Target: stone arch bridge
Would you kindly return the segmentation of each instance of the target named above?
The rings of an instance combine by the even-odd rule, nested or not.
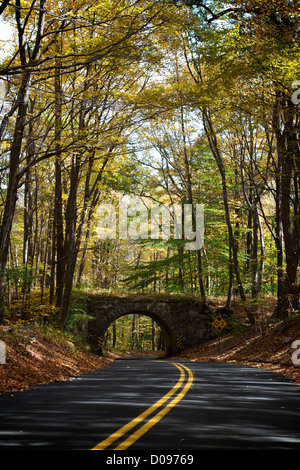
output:
[[[212,320],[211,312],[208,307],[204,306],[198,302],[188,299],[147,297],[143,296],[138,297],[134,296],[123,297],[119,296],[102,296],[94,295],[88,297],[86,312],[88,316],[93,318],[89,320],[86,328],[87,336],[87,341],[91,345],[94,352],[101,350],[102,341],[109,326],[118,318],[130,314],[139,314],[148,316],[154,320],[161,328],[164,333],[166,348],[166,355],[174,354],[182,349],[192,347],[213,338],[217,334],[211,324]]]

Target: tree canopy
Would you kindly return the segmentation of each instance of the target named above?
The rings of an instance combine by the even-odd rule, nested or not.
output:
[[[4,46],[0,61],[0,168],[0,274],[0,323],[11,315],[11,300],[19,301],[19,314],[24,320],[29,316],[33,291],[38,291],[41,303],[48,302],[56,319],[64,326],[69,321],[72,293],[77,288],[90,290],[197,294],[206,303],[211,296],[224,296],[224,307],[230,308],[233,296],[239,296],[245,306],[250,323],[255,323],[260,297],[271,294],[278,300],[273,317],[282,318],[299,311],[299,289],[300,225],[299,188],[300,184],[299,113],[300,94],[299,3],[295,0],[229,0],[225,5],[217,0],[119,0],[89,1],[16,0],[1,2],[0,21],[10,26],[11,38],[0,38]],[[181,233],[173,235],[178,219],[173,207],[191,209],[190,232],[196,237],[199,230],[197,207],[204,206],[204,239],[201,245],[189,250],[188,219],[181,213]],[[99,209],[107,205],[114,212],[117,237],[99,236]],[[163,231],[151,237],[148,225],[153,207],[167,209],[170,232],[164,234],[163,218],[158,225]],[[119,237],[125,201],[128,208],[126,223],[138,236]],[[140,229],[142,211],[146,214],[146,232]]]

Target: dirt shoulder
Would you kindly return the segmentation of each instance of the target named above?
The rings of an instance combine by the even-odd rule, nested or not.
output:
[[[46,335],[35,329],[20,329],[10,330],[3,328],[0,331],[0,339],[5,342],[6,348],[6,364],[0,364],[0,394],[5,393],[11,393],[20,390],[24,390],[37,385],[68,380],[73,377],[94,370],[109,366],[115,359],[116,355],[112,353],[107,353],[101,358],[78,347],[70,341],[64,340],[58,335]]]
[[[84,350],[68,340],[64,340],[55,331],[51,336],[33,328],[22,328],[10,330],[2,326],[0,330],[0,340],[4,341],[6,346],[6,364],[0,364],[0,394],[24,390],[36,385],[68,380],[75,376],[94,370],[106,367],[113,363],[119,356],[117,353],[107,352],[101,358]],[[193,348],[181,352],[173,359],[180,360],[199,361],[230,362],[244,364],[250,366],[268,369],[281,374],[296,383],[300,384],[300,365],[293,363],[292,356],[296,352],[296,358],[300,363],[300,345],[298,356],[297,350],[292,347],[293,342],[300,339],[300,315],[267,328],[259,332],[256,327],[248,327],[241,330],[233,330],[229,332],[221,332],[220,339],[215,339]]]
[[[243,364],[255,367],[268,369],[285,376],[292,381],[300,384],[300,365],[294,364],[292,358],[294,352],[297,360],[300,364],[300,316],[292,318],[269,327],[265,327],[263,331],[257,331],[257,327],[248,327],[242,332],[220,333],[220,342],[218,338],[182,352],[175,357],[183,360],[196,361],[230,362]],[[294,341],[299,340],[299,345],[296,349],[292,347]],[[296,353],[299,348],[299,354]]]

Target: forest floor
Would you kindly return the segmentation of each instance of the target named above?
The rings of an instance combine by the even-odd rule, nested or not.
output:
[[[101,357],[87,351],[65,338],[57,332],[44,331],[39,328],[32,327],[14,328],[0,327],[0,338],[5,344],[5,364],[0,364],[0,394],[5,393],[12,393],[19,390],[25,390],[30,387],[53,382],[59,382],[69,380],[73,377],[96,369],[100,369],[109,365],[115,360],[118,354],[108,352]]]
[[[19,390],[25,390],[31,387],[56,381],[65,381],[89,371],[109,366],[119,357],[125,355],[117,352],[106,352],[101,358],[85,350],[64,337],[56,331],[48,332],[36,327],[18,327],[10,328],[2,326],[0,330],[0,340],[5,342],[6,364],[0,364],[0,393],[12,393]],[[193,348],[181,352],[175,356],[176,360],[230,362],[268,369],[285,376],[294,382],[300,384],[300,365],[294,364],[292,360],[292,354],[297,351],[292,348],[293,341],[300,340],[300,314],[284,321],[274,324],[263,321],[257,326],[251,327],[241,322],[229,331],[222,330],[220,337]],[[145,354],[159,354],[156,352],[138,353],[134,351],[130,355]],[[239,306],[233,308],[235,316],[239,314]]]
[[[296,315],[281,322],[272,323],[271,315],[274,309],[274,299],[270,299],[270,303],[265,303],[263,309],[258,310],[258,315],[261,319],[256,326],[250,326],[240,321],[228,332],[222,330],[219,337],[203,344],[180,352],[176,357],[182,360],[197,361],[231,362],[270,370],[283,375],[294,382],[300,384],[300,315]],[[241,319],[245,315],[241,312],[241,308],[238,304],[233,304],[232,309],[235,315]],[[294,341],[299,340],[299,345],[296,349],[292,347]],[[295,364],[292,357],[295,352],[296,360],[299,364]],[[297,348],[299,352],[297,355]]]
[[[228,333],[220,335],[220,343],[218,339],[212,340],[196,347],[185,350],[178,354],[176,358],[181,360],[213,362],[231,362],[255,367],[268,369],[285,376],[300,385],[300,341],[297,349],[293,349],[292,345],[295,340],[300,340],[300,318],[295,318],[277,325],[263,332],[259,332],[253,327],[249,327],[243,335]],[[299,365],[293,364],[292,359],[293,354],[299,349],[298,357]]]

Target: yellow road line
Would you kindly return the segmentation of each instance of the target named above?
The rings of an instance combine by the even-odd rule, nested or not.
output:
[[[117,447],[116,446],[115,450],[124,450],[131,446],[135,442],[160,420],[175,406],[176,406],[179,401],[181,401],[191,386],[193,381],[193,376],[192,371],[188,368],[182,365],[188,372],[189,376],[188,380],[185,386],[177,396],[159,412],[147,422],[124,441]]]
[[[181,386],[185,378],[185,373],[181,366],[174,363],[171,363],[179,369],[181,373],[179,381],[177,383],[170,391],[154,404],[138,416],[114,433],[91,449],[92,450],[102,450],[106,448],[118,439],[122,437],[126,433],[146,418],[158,408],[164,404]]]

